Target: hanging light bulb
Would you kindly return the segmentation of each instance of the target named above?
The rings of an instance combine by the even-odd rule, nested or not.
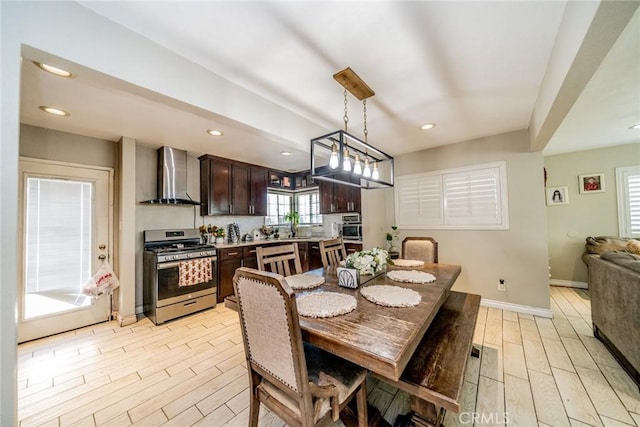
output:
[[[370,178],[372,174],[371,172],[371,168],[370,168],[368,156],[365,157],[364,166],[363,173],[362,173],[364,177]]]
[[[348,148],[345,148],[343,166],[343,170],[347,172],[350,172],[351,170],[351,161]]]
[[[339,159],[337,147],[335,141],[332,145],[331,149],[331,153],[329,161],[329,167],[332,169],[337,169],[339,165]]]
[[[377,162],[373,164],[372,179],[377,180],[379,179],[379,173],[378,169]]]
[[[360,159],[360,157],[358,153],[356,153],[354,163],[353,169],[353,173],[356,174],[361,175],[362,173],[362,163]]]

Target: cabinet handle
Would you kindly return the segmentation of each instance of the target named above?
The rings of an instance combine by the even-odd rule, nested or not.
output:
[[[233,208],[232,204],[229,204],[229,212],[232,213],[233,213]]]
[[[238,255],[238,252],[231,252],[227,254],[229,256],[233,256]]]
[[[255,248],[254,250],[250,250],[249,253],[251,254],[256,253],[256,252]]]
[[[312,249],[319,249],[319,246],[311,246]]]

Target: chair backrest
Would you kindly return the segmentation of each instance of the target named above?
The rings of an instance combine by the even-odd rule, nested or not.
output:
[[[438,263],[438,244],[432,237],[406,237],[402,243],[402,258],[409,259],[421,260],[427,263]]]
[[[329,240],[320,241],[320,251],[322,262],[324,268],[328,268],[329,266],[336,267],[338,266],[340,261],[345,259],[347,256],[346,250],[342,238],[337,238]]]
[[[247,364],[252,373],[267,381],[292,399],[298,403],[301,414],[313,412],[312,401],[305,356],[294,293],[281,275],[243,267],[237,269],[233,279],[234,291],[236,295]]]
[[[297,243],[283,245],[270,247],[264,247],[258,246],[256,250],[258,269],[262,271],[269,271],[280,274],[284,276],[288,276],[292,274],[301,274],[302,270],[298,247]],[[291,264],[293,264],[294,272],[292,273]]]

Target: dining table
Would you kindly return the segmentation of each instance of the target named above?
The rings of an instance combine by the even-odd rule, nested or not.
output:
[[[435,276],[435,281],[427,283],[417,283],[397,282],[386,276],[387,272],[396,269],[393,265],[387,267],[387,271],[372,278],[363,285],[355,289],[339,286],[335,267],[313,270],[305,274],[320,275],[326,280],[320,287],[310,290],[296,291],[298,297],[309,292],[333,292],[351,295],[356,298],[356,308],[351,312],[332,317],[313,317],[299,316],[299,322],[304,340],[324,350],[348,360],[392,381],[398,381],[438,311],[448,298],[450,290],[461,272],[461,266],[437,263],[426,263],[421,267],[415,267],[410,269],[429,273]],[[397,286],[417,292],[422,297],[418,305],[407,307],[392,307],[382,306],[369,301],[359,292],[362,288],[377,285]]]

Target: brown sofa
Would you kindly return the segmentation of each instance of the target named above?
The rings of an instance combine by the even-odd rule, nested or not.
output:
[[[612,250],[603,252],[599,255],[593,254],[585,254],[585,259],[588,263],[589,276],[588,281],[591,300],[591,310],[594,335],[603,342],[640,387],[640,256],[629,252]]]

